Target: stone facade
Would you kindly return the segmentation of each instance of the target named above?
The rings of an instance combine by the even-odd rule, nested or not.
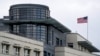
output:
[[[2,32],[0,32],[0,56],[37,56],[35,55],[43,56],[43,43],[35,40],[33,40],[23,37],[11,34]],[[19,51],[17,51],[16,52],[16,48],[18,50],[19,47]],[[14,48],[15,48],[15,49],[14,50]],[[25,52],[25,50],[26,50],[26,51]],[[27,52],[27,50],[28,50],[28,51]]]

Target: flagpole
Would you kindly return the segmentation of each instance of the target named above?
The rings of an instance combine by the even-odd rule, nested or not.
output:
[[[88,18],[87,21],[87,40],[89,38],[88,33],[89,26],[88,25]]]
[[[89,36],[88,35],[89,26],[88,25],[89,24],[88,21],[88,16],[84,16],[86,17],[82,17],[77,19],[77,23],[87,23],[87,26],[86,29],[87,27],[86,32],[86,36],[87,34],[86,38],[88,39]]]

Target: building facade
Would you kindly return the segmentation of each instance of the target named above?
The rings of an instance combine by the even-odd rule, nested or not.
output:
[[[36,4],[16,4],[18,5],[13,5],[10,7],[9,14],[9,20],[4,20],[4,24],[9,26],[8,29],[9,27],[9,32],[15,34],[26,37],[26,38],[35,39],[39,41],[42,41],[44,44],[44,52],[45,56],[54,56],[55,50],[54,51],[55,46],[66,46],[67,44],[65,39],[66,35],[65,33],[68,32],[70,32],[70,30],[57,21],[51,17],[50,16],[50,12],[48,6]]]
[[[43,50],[44,52],[43,43],[39,41],[33,40],[20,36],[15,35],[13,34],[2,32],[0,32],[0,56],[34,56],[32,55],[37,56],[43,56]]]
[[[71,34],[67,34],[67,40],[68,46],[74,49],[85,52],[90,53],[95,52],[99,52],[99,50],[95,47],[92,45],[92,43],[79,34],[77,33],[69,33]]]
[[[5,16],[1,23],[5,24],[1,26],[3,26],[7,28],[8,29],[4,31],[10,33],[13,35],[13,34],[21,36],[28,39],[39,41],[43,43],[44,44],[43,47],[43,56],[58,56],[54,53],[56,53],[56,47],[68,47],[68,41],[66,37],[67,34],[72,32],[71,31],[71,30],[66,27],[50,16],[50,11],[48,6],[36,4],[15,4],[17,5],[12,5],[10,8],[9,12],[9,16]],[[12,38],[16,38],[18,37],[14,37]]]

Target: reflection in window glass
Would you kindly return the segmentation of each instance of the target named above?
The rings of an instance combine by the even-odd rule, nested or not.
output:
[[[45,25],[41,25],[27,24],[23,24],[19,25],[13,25],[13,32],[17,34],[17,33],[24,36],[32,38],[34,38],[41,41],[45,41],[45,40],[47,33],[47,27]]]
[[[9,11],[11,12],[10,15],[11,16],[13,17],[9,19],[16,20],[27,20],[40,19],[47,19],[47,17],[51,16],[49,14],[49,10],[48,9],[40,8],[16,8],[12,10]]]

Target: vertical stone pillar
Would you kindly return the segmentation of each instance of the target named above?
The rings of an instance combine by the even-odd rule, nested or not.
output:
[[[0,41],[0,53],[2,53],[2,45]]]
[[[20,56],[24,56],[24,48],[22,46],[20,49]]]
[[[34,50],[30,50],[30,56],[34,56],[33,51]]]
[[[13,53],[14,50],[12,45],[10,43],[9,46],[9,54],[12,56],[14,55],[14,51]]]
[[[40,56],[43,56],[44,54],[44,52],[42,51],[40,51]]]

